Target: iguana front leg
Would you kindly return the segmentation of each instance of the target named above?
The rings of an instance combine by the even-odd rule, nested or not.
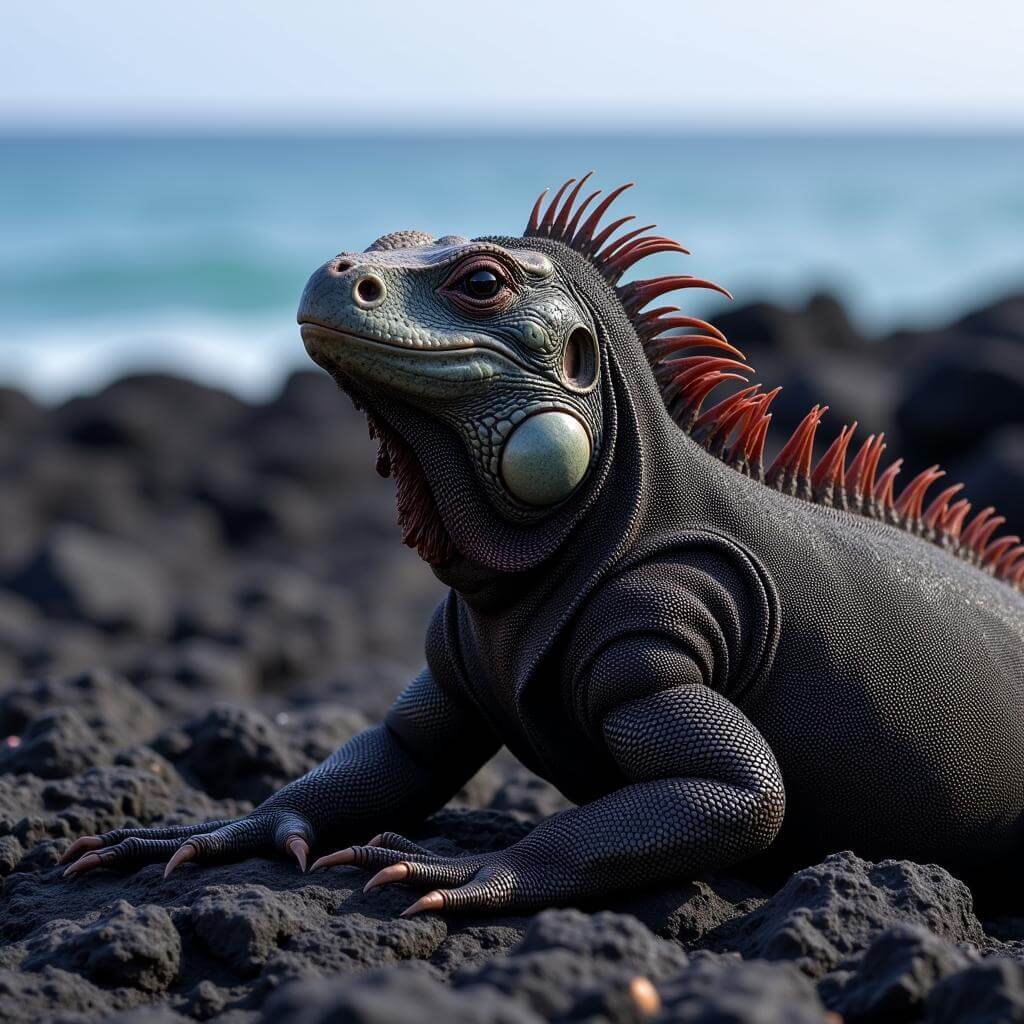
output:
[[[397,699],[384,723],[358,734],[307,775],[289,784],[246,816],[235,820],[159,828],[127,828],[76,840],[64,855],[66,861],[77,857],[65,873],[75,875],[101,867],[122,869],[170,859],[165,874],[187,860],[234,860],[277,853],[289,853],[304,871],[310,846],[363,839],[379,830],[387,820],[418,821],[443,805],[499,747],[499,741],[473,710],[452,700],[438,686],[426,668]]]
[[[769,846],[781,825],[786,797],[776,759],[757,730],[732,703],[702,684],[687,684],[627,702],[607,714],[601,728],[610,753],[622,771],[626,785],[592,802],[553,816],[512,847],[486,856],[440,857],[390,832],[376,838],[374,845],[346,848],[314,865],[351,864],[380,870],[366,888],[397,881],[433,889],[406,910],[405,916],[425,910],[475,910],[524,909],[685,878],[744,858]]]

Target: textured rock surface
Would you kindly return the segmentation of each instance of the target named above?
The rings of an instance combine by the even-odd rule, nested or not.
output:
[[[769,882],[728,871],[652,892],[610,896],[598,905],[504,918],[397,917],[414,893],[400,886],[362,893],[367,876],[351,868],[304,876],[282,859],[182,868],[166,881],[158,864],[121,877],[100,871],[66,881],[56,861],[75,836],[128,824],[172,823],[239,814],[382,714],[421,659],[424,626],[441,590],[417,557],[397,543],[391,483],[376,479],[364,424],[325,378],[300,373],[267,405],[251,406],[222,392],[159,376],[132,378],[48,412],[9,389],[0,394],[0,1020],[32,1022],[223,1020],[226,1024],[438,1021],[531,1023],[539,1021],[833,1022],[973,1022],[1024,1020],[1024,906],[1016,892],[990,898],[980,921],[970,891],[941,868],[904,862],[868,863],[846,852]],[[792,400],[776,406],[783,426],[823,396],[869,430],[900,428],[926,449],[910,455],[954,461],[980,503],[1021,501],[1020,405],[965,392],[973,385],[1011,397],[1019,386],[1019,353],[1024,334],[1024,303],[1007,301],[934,333],[905,334],[866,351],[835,301],[820,296],[799,311],[761,305],[735,311],[732,327],[768,379],[787,384]],[[437,851],[492,850],[519,840],[538,819],[565,806],[565,799],[503,754],[482,770],[416,837]],[[933,409],[921,396],[953,364],[957,408]],[[959,372],[966,344],[978,344],[999,383]]]
[[[950,976],[932,990],[928,998],[927,1017],[930,1024],[950,1024],[967,1020],[973,1024],[1017,1024],[1024,1021],[1024,968],[1020,963],[1000,958],[995,958]]]
[[[154,905],[135,907],[120,899],[93,922],[83,925],[69,921],[52,921],[26,944],[29,954],[21,965],[29,971],[52,965],[80,975],[106,988],[128,987],[148,993],[162,992],[177,978],[181,959],[181,939],[166,910]]]
[[[934,987],[944,978],[964,970],[972,962],[969,955],[918,925],[901,924],[881,933],[863,954],[857,954],[849,963],[853,970],[838,970],[819,988],[823,999],[848,1022],[869,1021],[911,1021],[923,1014],[925,1001]]]
[[[823,863],[796,872],[778,892],[758,909],[723,926],[716,937],[716,945],[740,952],[743,956],[777,960],[791,960],[813,978],[825,974],[853,952],[865,948],[888,927],[903,923],[918,924],[953,942],[982,943],[984,934],[974,912],[971,891],[941,867],[902,861],[866,862],[848,851],[829,856]]]
[[[704,958],[660,987],[664,1011],[661,1020],[703,1024],[715,1021],[728,1021],[737,1024],[758,1024],[769,1021],[784,1024],[826,1024],[831,1020],[809,980],[791,965],[772,964],[757,960],[745,961],[735,958]]]

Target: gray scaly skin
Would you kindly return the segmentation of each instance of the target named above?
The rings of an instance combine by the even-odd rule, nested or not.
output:
[[[592,258],[543,229],[532,237],[460,238],[401,232],[327,262],[309,281],[298,310],[306,349],[368,413],[382,440],[382,460],[399,476],[399,506],[407,535],[451,589],[429,626],[425,667],[379,724],[240,820],[163,829],[125,829],[74,843],[70,873],[172,858],[168,865],[290,851],[304,869],[309,850],[361,842],[385,828],[411,825],[438,808],[503,744],[578,806],[553,816],[508,850],[481,856],[441,857],[389,831],[321,858],[315,866],[353,864],[379,871],[369,885],[400,881],[429,891],[406,911],[523,909],[677,880],[774,850],[797,859],[849,847],[868,857],[899,856],[939,862],[972,878],[1011,864],[1024,847],[1024,600],[1019,590],[935,543],[884,521],[783,492],[717,459],[672,420],[638,335],[635,316]]]

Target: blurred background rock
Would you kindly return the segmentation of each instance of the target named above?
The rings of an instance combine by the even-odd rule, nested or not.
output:
[[[374,451],[363,420],[326,377],[310,372],[291,375],[276,398],[259,406],[179,378],[155,375],[127,377],[96,393],[44,411],[20,393],[8,392],[2,423],[3,530],[0,534],[0,649],[6,682],[26,676],[67,673],[101,665],[128,675],[161,704],[195,708],[219,698],[248,699],[260,694],[297,700],[308,688],[349,687],[381,674],[384,702],[421,656],[423,624],[441,589],[414,554],[397,542],[391,484],[373,473]]]

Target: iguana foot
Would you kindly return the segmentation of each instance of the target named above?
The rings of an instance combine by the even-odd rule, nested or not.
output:
[[[242,818],[210,821],[201,824],[152,828],[123,828],[99,835],[81,837],[73,842],[62,857],[62,863],[71,862],[64,872],[65,876],[81,875],[97,868],[134,869],[150,863],[166,861],[165,878],[185,862],[196,860],[238,860],[280,851],[292,856],[301,871],[305,872],[312,830],[307,822],[293,812],[277,810],[253,814]]]
[[[536,906],[558,897],[542,883],[547,873],[518,853],[515,847],[489,854],[446,857],[420,846],[395,833],[385,832],[362,846],[348,847],[320,858],[311,866],[311,871],[337,865],[350,865],[377,871],[364,887],[365,892],[394,882],[431,890],[403,911],[401,917],[409,917],[424,911],[489,911]]]

